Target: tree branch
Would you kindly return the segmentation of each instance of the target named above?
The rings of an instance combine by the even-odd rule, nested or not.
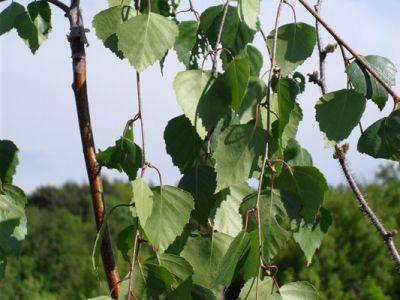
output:
[[[66,13],[68,13],[69,9],[69,7],[65,4],[58,0],[45,0],[48,2],[56,6],[62,10]]]
[[[318,12],[317,12],[304,0],[298,0],[315,18],[332,36],[336,41],[340,45],[341,45],[349,51],[360,65],[366,69],[386,90],[392,96],[395,103],[400,103],[400,97],[391,87],[362,57],[345,42],[328,24],[325,20],[322,19]]]
[[[92,201],[97,230],[102,226],[106,212],[103,195],[103,188],[100,170],[96,157],[88,100],[86,76],[85,32],[78,0],[72,0],[67,16],[69,20],[71,30],[68,39],[71,48],[73,73],[73,83],[72,87],[74,92],[80,131],[84,157],[91,191]],[[116,268],[109,230],[106,226],[101,246],[101,254],[106,276],[113,298],[118,298],[119,286],[119,276]]]
[[[335,145],[335,153],[334,158],[339,160],[340,165],[348,183],[360,206],[365,215],[378,231],[390,252],[393,260],[397,265],[400,269],[400,257],[393,241],[393,235],[389,234],[379,219],[374,212],[369,206],[364,196],[360,190],[355,180],[349,171],[346,161],[345,155],[348,148],[348,143],[341,147]],[[326,56],[323,52],[324,47],[322,43],[318,21],[316,25],[317,45],[319,54],[319,68],[320,66],[319,75],[319,85],[323,94],[326,92],[325,70]],[[315,6],[316,12],[320,13],[323,0],[318,0]],[[347,60],[343,49],[341,49],[345,65]]]
[[[345,156],[348,145],[346,144],[341,147],[335,146],[335,158],[338,159],[350,187],[359,203],[360,207],[362,211],[374,226],[381,236],[384,242],[387,246],[391,255],[392,259],[396,264],[398,269],[400,269],[400,256],[396,247],[393,240],[394,235],[398,232],[392,231],[388,232],[373,210],[371,209],[353,177],[349,171],[347,165]]]

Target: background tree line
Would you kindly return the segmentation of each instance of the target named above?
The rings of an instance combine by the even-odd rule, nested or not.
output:
[[[46,186],[39,188],[30,195],[27,208],[27,216],[29,221],[28,234],[20,256],[10,258],[5,278],[0,283],[0,299],[28,299],[32,300],[65,299],[81,299],[107,293],[107,286],[104,280],[99,285],[92,267],[91,254],[95,236],[93,229],[92,210],[88,186],[74,183],[67,183],[60,187]],[[340,186],[331,189],[326,200],[327,207],[332,213],[333,223],[321,247],[310,266],[306,267],[306,260],[295,242],[277,258],[276,263],[278,270],[277,277],[280,282],[306,280],[314,284],[319,291],[322,299],[372,299],[377,300],[400,299],[400,276],[393,276],[393,265],[379,236],[358,210],[352,194],[347,188]],[[377,174],[374,182],[364,185],[363,189],[373,207],[381,217],[388,228],[397,228],[400,223],[400,184],[399,169],[393,166],[388,166],[381,169]],[[104,187],[109,206],[124,203],[129,203],[131,190],[128,183],[120,181],[106,181]],[[117,210],[110,219],[110,226],[114,237],[132,221],[128,210]],[[129,266],[123,259],[121,253],[117,253],[118,266],[122,274],[126,273]]]

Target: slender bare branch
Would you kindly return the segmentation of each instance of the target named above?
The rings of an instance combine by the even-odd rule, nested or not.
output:
[[[375,213],[370,207],[368,203],[360,190],[355,180],[349,171],[347,165],[345,156],[348,145],[346,144],[341,147],[335,146],[335,158],[338,159],[350,187],[359,203],[360,207],[362,211],[369,220],[375,227],[379,234],[380,234],[390,253],[393,261],[396,263],[398,269],[400,269],[400,256],[396,247],[393,240],[394,235],[398,232],[394,231],[387,231],[386,229]]]
[[[400,269],[400,257],[393,241],[393,235],[389,234],[375,213],[368,204],[358,185],[348,169],[345,156],[348,148],[348,144],[343,145],[345,146],[340,147],[336,145],[334,158],[339,160],[340,165],[348,183],[360,206],[365,215],[378,231],[389,250],[392,258]],[[324,94],[326,90],[325,71],[326,56],[322,52],[324,48],[320,34],[320,29],[317,22],[316,32],[317,36],[317,41],[319,53],[319,64],[320,68],[319,73],[320,75],[319,79],[321,91]],[[320,13],[323,0],[318,0],[315,6],[316,11]],[[345,65],[347,64],[347,59],[343,47],[340,47]]]
[[[62,10],[66,13],[68,13],[69,9],[69,7],[65,4],[62,2],[58,0],[45,0],[48,2],[56,6]]]
[[[219,45],[221,41],[223,29],[227,14],[230,0],[227,0],[224,6],[223,10],[223,14],[216,42],[214,46],[214,58],[213,62],[212,69],[214,76],[217,71],[217,50]]]
[[[259,180],[257,192],[256,207],[258,223],[258,229],[259,255],[260,265],[256,283],[256,300],[258,300],[259,296],[259,280],[264,262],[263,255],[264,251],[264,247],[262,238],[260,209],[260,200],[262,187],[266,166],[269,161],[269,145],[270,123],[270,104],[271,82],[273,71],[275,67],[276,55],[277,44],[278,28],[282,7],[285,0],[280,0],[277,11],[276,16],[274,30],[275,28],[275,33],[273,43],[273,47],[271,55],[271,62],[268,81],[267,95],[266,99],[267,115],[267,137],[264,156],[261,170]],[[264,38],[265,35],[261,32]]]
[[[346,50],[350,52],[359,64],[363,67],[382,85],[393,98],[395,103],[400,103],[400,97],[391,87],[362,57],[332,29],[326,21],[322,19],[318,12],[313,9],[305,0],[298,0],[315,18],[332,36],[338,44],[343,46]]]

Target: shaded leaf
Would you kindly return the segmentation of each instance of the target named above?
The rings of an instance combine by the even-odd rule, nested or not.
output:
[[[208,222],[208,218],[212,209],[214,205],[215,199],[214,193],[216,186],[216,175],[215,171],[212,167],[204,165],[200,165],[192,168],[185,172],[184,176],[181,179],[178,186],[182,189],[190,192],[193,197],[195,201],[195,209],[192,213],[192,217],[193,217],[203,225],[207,226]]]
[[[286,284],[279,288],[279,293],[281,297],[279,298],[274,298],[274,300],[276,299],[289,300],[318,300],[319,298],[318,294],[316,290],[310,283],[304,281],[300,281],[298,282],[294,282]]]
[[[7,140],[0,140],[0,182],[3,184],[12,184],[14,174],[15,174],[17,166],[19,162],[18,157],[18,149],[15,144],[11,141]],[[0,189],[1,191],[1,186]]]
[[[231,102],[230,104],[233,109],[238,110],[241,105],[244,95],[245,95],[247,86],[249,81],[250,73],[250,65],[248,60],[246,56],[236,56],[229,64],[225,72],[222,76],[222,80],[230,94]]]
[[[178,104],[196,129],[197,132],[202,139],[206,138],[206,133],[214,128],[220,119],[224,117],[227,113],[230,100],[220,79],[213,79],[211,76],[211,72],[203,72],[200,70],[190,70],[178,73],[173,82],[173,86],[177,99]]]
[[[285,205],[291,201],[291,200],[277,190],[272,191],[270,190],[264,190],[260,196],[260,214],[262,217],[261,221],[262,231],[262,236],[264,243],[264,254],[263,252],[264,260],[267,262],[274,258],[285,245],[290,236],[289,232],[286,228],[282,227],[282,223],[289,223],[289,214]],[[243,219],[246,219],[246,214],[256,206],[257,197],[257,193],[248,196],[243,202],[240,209]],[[256,230],[257,226],[252,218],[249,218],[248,230]]]
[[[388,98],[388,93],[384,87],[372,76],[370,76],[369,72],[359,65],[357,61],[354,61],[345,69],[356,91],[364,95],[376,103],[381,111],[384,107]],[[362,58],[381,76],[381,77],[389,86],[395,86],[396,82],[396,76],[397,70],[394,64],[386,58],[373,55],[369,55]]]
[[[295,139],[289,139],[287,145],[284,150],[284,161],[285,161],[291,166],[312,166],[313,164],[312,158],[309,152],[305,149],[301,147]]]
[[[316,33],[314,27],[304,23],[299,22],[284,25],[278,28],[277,44],[276,49],[276,63],[280,68],[283,76],[287,75],[293,71],[312,55],[316,42]],[[267,36],[267,44],[270,54],[273,50],[275,29]]]
[[[310,265],[312,261],[312,258],[315,252],[320,246],[324,237],[325,237],[332,222],[331,214],[325,209],[321,207],[319,217],[314,224],[306,224],[303,220],[299,226],[293,234],[294,239],[298,244],[306,257],[307,261],[307,265]]]
[[[223,47],[227,49],[235,55],[245,48],[245,46],[253,40],[255,32],[239,19],[237,7],[229,6],[226,17],[221,37],[221,43]],[[208,39],[214,49],[223,15],[223,5],[208,7],[201,15],[200,28]]]
[[[136,237],[137,227],[138,226],[133,225],[129,225],[119,232],[117,238],[117,242],[116,244],[117,248],[121,253],[123,257],[126,262],[130,262],[130,255],[129,250],[130,252],[132,248],[133,249]]]
[[[227,235],[216,232],[210,237],[193,234],[189,237],[185,246],[181,254],[192,266],[194,270],[193,281],[194,283],[207,288],[211,288],[216,278],[219,266],[233,238]]]
[[[357,148],[359,152],[367,154],[375,158],[381,158],[395,160],[400,160],[400,110],[396,110],[387,117],[381,119],[376,122],[366,129],[359,139]]]
[[[169,120],[164,132],[164,138],[167,152],[171,157],[173,162],[180,170],[183,173],[195,164],[199,157],[202,149],[203,143],[196,131],[195,127],[193,127],[189,119],[182,115]]]
[[[99,151],[96,156],[98,162],[100,166],[106,167],[110,169],[115,169],[126,174],[131,181],[136,178],[138,169],[142,166],[142,153],[140,147],[134,143],[132,126],[130,126],[125,135],[115,142],[115,146],[108,147],[105,151]]]
[[[174,48],[177,54],[179,61],[185,65],[187,69],[190,67],[190,62],[192,54],[192,49],[196,46],[197,35],[198,23],[195,21],[183,21],[178,25],[179,29],[179,34],[176,40]]]
[[[238,267],[241,260],[246,257],[250,248],[250,237],[248,233],[242,230],[235,238],[230,245],[227,251],[220,264],[218,275],[215,281],[214,286],[220,284],[225,286],[229,286],[237,274],[235,272]]]
[[[301,204],[301,210],[300,212],[306,222],[312,223],[314,222],[318,211],[324,200],[328,187],[327,183],[322,173],[317,168],[310,166],[294,166],[289,171],[287,167],[283,169],[281,174],[276,179],[275,186],[295,199],[297,203]]]
[[[244,182],[249,178],[254,170],[254,163],[264,154],[265,136],[264,132],[261,128],[256,127],[252,124],[248,124],[244,125],[232,125],[225,129],[218,138],[218,144],[213,156],[216,162],[215,168],[217,173],[217,192],[229,186]]]
[[[320,129],[326,136],[329,141],[333,141],[337,143],[348,137],[360,120],[365,109],[366,103],[365,98],[356,91],[343,89],[341,90],[326,94],[322,96],[315,106],[316,110],[316,120],[318,121]]]
[[[0,14],[0,35],[1,35],[9,31],[14,28],[15,23],[18,16],[24,13],[25,13],[25,7],[18,3],[19,2],[12,1],[9,6],[4,9]]]

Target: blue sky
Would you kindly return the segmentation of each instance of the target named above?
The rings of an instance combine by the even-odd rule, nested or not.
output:
[[[60,184],[68,180],[84,182],[86,178],[71,84],[71,67],[69,46],[66,39],[68,24],[62,13],[53,8],[53,31],[34,57],[14,31],[0,38],[0,139],[12,139],[20,148],[20,162],[16,183],[29,192],[38,186],[48,184]],[[121,61],[103,47],[92,31],[88,34],[90,45],[87,51],[89,96],[96,147],[102,149],[113,144],[122,132],[125,122],[136,113],[135,71],[127,61]],[[325,0],[323,15],[342,37],[363,55],[373,54],[387,57],[400,67],[400,36],[397,31],[400,26],[400,1],[348,0]],[[179,180],[180,174],[165,151],[163,132],[168,120],[182,113],[176,102],[172,87],[173,78],[183,67],[172,53],[167,59],[163,78],[157,64],[142,74],[144,106],[148,159],[161,169],[164,182],[174,184]],[[332,160],[332,149],[324,148],[323,139],[315,120],[314,105],[320,95],[318,88],[308,83],[306,91],[298,100],[304,111],[304,119],[299,128],[298,138],[303,147],[311,152],[315,165],[321,169],[330,184],[338,184],[344,180],[336,161]],[[358,153],[355,148],[360,133],[355,129],[348,141],[350,145],[349,157],[352,169],[359,181],[370,180],[379,164],[385,163]],[[339,53],[329,55],[327,67],[328,91],[344,88],[346,79]],[[264,0],[260,19],[266,33],[271,30],[278,0]],[[91,28],[91,21],[94,15],[107,6],[106,0],[93,1],[81,1],[87,28]],[[382,113],[370,102],[362,121],[364,128],[390,112],[390,103]],[[291,0],[296,9],[298,21],[314,24],[313,20],[295,0]],[[315,54],[299,70],[306,74],[316,69],[317,58]],[[222,1],[194,0],[199,10]],[[293,16],[289,8],[285,7],[282,18],[282,24],[292,22]],[[109,177],[120,177],[117,171],[103,171]],[[254,43],[265,53],[259,36]],[[332,42],[331,38],[324,33],[324,43]],[[7,6],[7,1],[0,4],[0,10]],[[187,0],[182,0],[182,9],[187,6]],[[149,173],[147,178],[155,180],[156,176]]]

